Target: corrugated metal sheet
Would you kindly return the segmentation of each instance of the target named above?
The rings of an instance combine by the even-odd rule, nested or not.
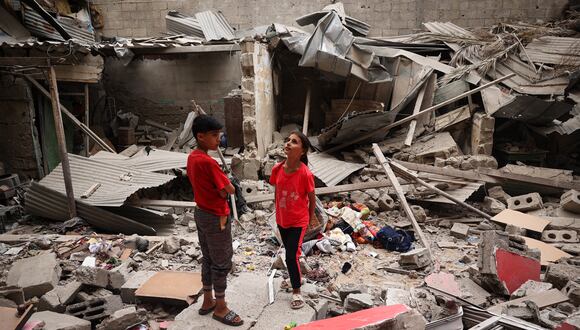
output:
[[[546,101],[532,96],[522,95],[516,97],[512,102],[502,107],[492,115],[495,117],[511,119],[522,122],[534,125],[547,125],[553,122],[553,120],[559,118],[572,110],[573,106],[565,102],[555,101]]]
[[[175,176],[143,171],[135,168],[125,167],[110,161],[103,161],[87,158],[73,154],[69,154],[71,174],[75,198],[80,199],[81,195],[91,187],[94,183],[101,183],[101,186],[87,199],[83,199],[84,202],[96,206],[121,206],[129,196],[141,189],[156,187],[164,184],[175,178]],[[39,182],[43,186],[53,189],[64,194],[66,193],[62,171],[62,167],[60,164],[53,171]]]
[[[320,145],[326,147],[332,145],[338,145],[354,139],[359,136],[365,133],[376,131],[376,134],[368,139],[359,143],[365,143],[368,141],[377,141],[383,138],[388,131],[382,129],[376,130],[381,127],[389,124],[392,122],[388,112],[378,111],[365,111],[367,112],[353,113],[348,115],[337,123],[323,130],[323,131],[318,137],[318,141]]]
[[[23,7],[24,24],[32,34],[38,36],[50,39],[64,41],[61,35],[45,20],[37,13],[25,4]],[[69,34],[74,39],[81,40],[87,42],[95,42],[95,37],[93,32],[86,29],[86,28],[75,26],[72,19],[64,18],[62,17],[56,20]]]
[[[576,66],[580,65],[580,38],[545,36],[534,40],[526,46],[526,52],[520,52],[520,58],[525,61],[529,59],[534,62],[571,66]]]
[[[512,54],[506,59],[502,61],[498,61],[495,66],[495,70],[488,72],[488,76],[494,79],[513,73],[517,73],[515,77],[502,81],[501,83],[511,88],[519,93],[534,95],[549,95],[551,94],[562,95],[568,83],[568,78],[560,76],[555,76],[551,73],[546,71],[539,73],[532,70],[529,64],[522,62],[517,56]],[[439,22],[429,22],[423,24],[430,32],[448,36],[467,38],[477,38],[473,33],[449,22],[445,23]],[[450,48],[457,52],[462,48],[459,44],[447,42],[445,42]],[[481,61],[476,58],[467,58],[470,62],[475,63]]]
[[[205,12],[196,13],[196,17],[202,29],[206,40],[208,41],[217,40],[231,40],[235,39],[234,30],[228,22],[224,16],[221,11],[214,12],[212,11],[203,11]]]
[[[5,41],[0,43],[0,48],[13,49],[33,49],[43,51],[62,52],[66,52],[70,51],[79,52],[86,54],[90,52],[92,46],[79,40],[57,41],[35,41],[32,41],[16,42]]]
[[[196,18],[187,16],[175,11],[169,11],[165,18],[167,31],[178,34],[183,34],[197,37],[204,38],[204,34],[201,26]]]
[[[365,167],[366,164],[348,162],[337,159],[330,155],[326,154],[313,153],[308,155],[309,167],[313,174],[315,176],[328,186],[335,186],[353,173]]]
[[[146,235],[156,235],[156,230],[152,227],[119,215],[114,214],[104,209],[90,205],[78,199],[76,203],[78,216],[84,219],[91,225],[95,227],[109,232],[118,233]],[[49,188],[33,181],[25,196],[25,209],[28,213],[45,218],[58,221],[65,221],[69,219],[67,202],[67,198],[65,194]]]

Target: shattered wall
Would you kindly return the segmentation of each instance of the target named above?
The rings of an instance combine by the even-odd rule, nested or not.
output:
[[[30,88],[22,79],[15,79],[4,76],[0,76],[0,115],[0,159],[4,164],[6,173],[18,173],[21,179],[28,178],[37,178],[43,176],[39,171],[40,156],[37,131],[34,125],[34,105]]]
[[[223,99],[233,89],[238,88],[241,78],[239,52],[224,52],[220,53],[191,54],[140,59],[133,60],[129,65],[125,66],[118,60],[108,58],[105,65],[104,84],[108,94],[114,97],[117,110],[129,111],[175,128],[184,121],[190,109],[190,102],[193,98],[207,112],[213,115],[223,123],[224,119],[224,104]]]
[[[421,23],[427,21],[449,21],[464,27],[478,27],[505,21],[527,21],[534,22],[538,19],[545,20],[559,15],[567,0],[463,0],[397,0],[393,1],[372,0],[363,2],[357,1],[343,1],[347,14],[371,25],[370,36],[386,36],[410,33],[421,27]],[[164,17],[169,10],[176,10],[186,14],[209,10],[221,10],[232,26],[237,29],[247,29],[257,26],[278,23],[296,26],[295,19],[302,16],[320,10],[332,1],[303,1],[299,2],[258,0],[250,1],[217,1],[199,0],[195,1],[173,0],[152,1],[148,0],[125,1],[115,0],[92,0],[103,13],[104,23],[103,35],[108,36],[139,37],[154,36],[166,31]]]

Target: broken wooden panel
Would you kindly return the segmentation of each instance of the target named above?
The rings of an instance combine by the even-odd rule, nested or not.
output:
[[[243,146],[243,131],[242,124],[243,120],[242,105],[242,99],[241,95],[232,95],[224,98],[224,107],[225,127],[227,138],[227,142],[229,147],[239,147]]]
[[[477,113],[473,114],[471,133],[471,153],[474,155],[487,155],[491,156],[493,149],[493,136],[495,128],[495,119],[492,117],[483,113]]]
[[[493,221],[501,223],[508,225],[512,225],[521,228],[530,230],[541,233],[550,222],[547,220],[520,212],[508,209],[506,209],[498,214],[492,218]]]
[[[544,266],[556,261],[561,258],[569,258],[573,256],[553,246],[537,240],[527,237],[523,236],[522,238],[524,239],[526,244],[529,249],[536,249],[540,250],[541,254],[541,264]]]
[[[451,111],[442,115],[435,117],[435,131],[439,131],[456,124],[468,119],[471,118],[470,107],[467,105]]]
[[[195,301],[191,298],[197,296],[200,292],[202,288],[201,278],[201,274],[196,272],[162,271],[158,272],[136,290],[135,297],[150,299],[156,301],[185,303],[190,304]]]

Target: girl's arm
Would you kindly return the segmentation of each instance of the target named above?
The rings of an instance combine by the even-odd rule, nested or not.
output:
[[[315,215],[316,199],[314,191],[308,193],[309,205],[309,219],[313,219]]]

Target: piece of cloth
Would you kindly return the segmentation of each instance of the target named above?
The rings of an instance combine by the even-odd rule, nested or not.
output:
[[[301,251],[302,242],[306,231],[306,227],[295,227],[285,228],[278,226],[286,253],[285,254],[286,265],[287,267],[293,289],[297,289],[301,287],[301,275],[299,259]]]
[[[314,177],[306,165],[302,162],[299,169],[289,175],[283,170],[284,161],[274,166],[270,179],[270,183],[276,187],[276,221],[278,225],[285,228],[294,227],[306,227],[309,223],[309,204],[308,193],[314,192]]]
[[[198,207],[212,214],[220,216],[225,216],[229,215],[230,211],[226,198],[222,198],[218,193],[231,183],[221,169],[217,162],[203,151],[196,149],[189,154],[187,162],[187,174],[193,189],[194,199]]]
[[[198,233],[199,243],[202,253],[201,263],[202,265],[202,283],[204,287],[213,286],[216,296],[223,295],[227,287],[227,276],[232,267],[232,258],[233,254],[231,228],[231,219],[228,220],[224,229],[220,228],[219,216],[214,215],[196,207],[194,213],[194,217]]]

